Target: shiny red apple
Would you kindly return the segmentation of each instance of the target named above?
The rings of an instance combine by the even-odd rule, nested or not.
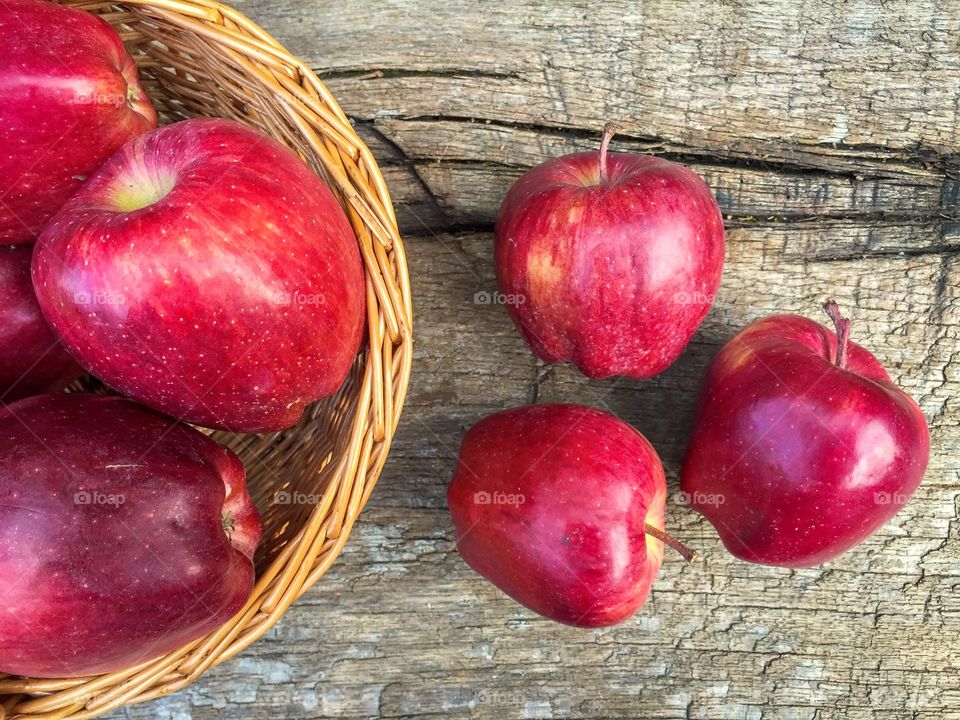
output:
[[[736,556],[752,562],[789,567],[808,567],[831,560],[869,536],[897,513],[921,482],[929,457],[929,434],[924,416],[915,402],[893,383],[881,364],[869,351],[849,340],[850,324],[832,300],[824,306],[836,323],[837,333],[807,318],[789,315],[772,316],[752,323],[727,343],[713,361],[703,385],[689,448],[682,471],[681,486],[685,499],[714,525],[726,548]]]
[[[695,173],[683,166],[663,159],[634,154],[606,152],[613,129],[607,126],[599,153],[578,153],[551,160],[527,172],[513,185],[501,206],[495,230],[495,254],[499,286],[515,324],[534,352],[547,363],[572,362],[587,376],[597,378],[616,374],[645,379],[663,371],[681,354],[708,311],[719,286],[724,261],[724,232],[720,210],[709,188]]]
[[[30,270],[33,246],[28,245],[0,246],[0,402],[9,402],[33,395],[61,390],[81,374],[82,370],[65,350],[43,316],[33,291]]]
[[[468,431],[461,446],[458,464],[448,491],[448,503],[456,527],[458,551],[472,568],[520,603],[551,620],[590,628],[618,623],[633,615],[645,601],[662,562],[663,540],[671,543],[691,559],[693,554],[663,532],[666,486],[662,464],[653,447],[632,427],[608,413],[582,406],[551,404],[513,408],[485,418]]]
[[[358,243],[343,210],[321,179],[294,152],[260,132],[234,121],[200,118],[165,126],[135,139],[107,162],[47,225],[38,241],[33,262],[33,284],[43,311],[74,356],[92,373],[125,394],[170,415],[204,426],[240,431],[275,431],[295,424],[307,404],[337,391],[349,372],[361,343],[365,319],[365,286]]]
[[[174,650],[222,625],[242,607],[251,592],[254,576],[252,558],[261,534],[260,520],[245,487],[243,466],[232,452],[196,430],[122,398],[60,393],[26,399],[0,409],[0,560],[0,672],[37,677],[73,677],[122,670]]]
[[[4,0],[0,5],[0,244],[32,243],[43,226],[93,171],[131,138],[156,126],[157,116],[138,81],[137,69],[116,32],[103,20],[89,13],[40,0]]]

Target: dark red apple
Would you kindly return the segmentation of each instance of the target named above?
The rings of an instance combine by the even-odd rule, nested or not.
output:
[[[307,404],[337,391],[347,375],[361,344],[365,319],[365,286],[358,243],[343,210],[318,176],[292,151],[266,135],[233,121],[199,118],[166,126],[133,140],[103,166],[47,225],[38,241],[33,263],[33,283],[43,311],[74,356],[92,373],[125,394],[170,415],[204,426],[240,431],[275,431],[295,424]]]
[[[35,297],[31,281],[30,267],[33,246],[26,245],[0,247],[0,402],[9,402],[36,394],[60,391],[79,376],[82,370],[68,354],[45,320]]]
[[[897,513],[919,485],[928,462],[929,437],[925,418],[916,403],[893,383],[875,356],[849,339],[850,325],[832,300],[824,306],[837,325],[837,334],[807,318],[789,315],[773,316],[754,322],[733,338],[714,359],[703,384],[692,437],[682,472],[681,485],[685,499],[715,526],[726,548],[736,556],[752,562],[789,567],[807,567],[829,561],[869,536]]]
[[[157,115],[139,84],[136,67],[117,34],[104,20],[88,13],[41,0],[4,0],[0,5],[0,243],[32,243],[44,224],[101,164],[131,138],[157,125]]]
[[[500,209],[495,232],[495,255],[500,291],[510,299],[507,310],[532,350],[547,363],[571,361],[587,376],[595,378],[620,375],[646,379],[663,371],[681,354],[711,306],[721,278],[724,255],[724,232],[720,210],[709,188],[693,171],[664,159],[628,153],[607,153],[607,146],[613,131],[607,126],[599,153],[579,153],[556,158],[529,171],[511,188]]]
[[[644,603],[660,567],[665,539],[691,559],[694,555],[663,532],[666,485],[662,465],[653,447],[632,427],[608,413],[579,405],[531,405],[504,411],[483,419],[468,431],[461,446],[458,465],[448,490],[448,502],[457,532],[457,547],[466,563],[522,605],[555,621],[584,627],[606,626],[626,620]]]
[[[232,452],[196,430],[122,398],[61,393],[31,398],[0,408],[0,560],[0,672],[37,677],[69,677],[112,672],[132,666],[174,650],[222,625],[244,606],[255,578],[251,559],[261,536],[260,520],[245,487],[243,466]]]

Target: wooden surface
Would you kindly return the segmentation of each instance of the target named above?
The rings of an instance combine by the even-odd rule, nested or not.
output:
[[[418,324],[413,389],[390,462],[341,559],[261,642],[178,695],[112,716],[150,719],[383,717],[821,719],[960,718],[960,422],[956,392],[960,378],[960,228],[957,211],[960,120],[960,4],[946,0],[707,2],[400,0],[241,0],[237,5],[319,72],[381,160],[398,205],[410,259]],[[752,566],[727,555],[708,522],[671,500],[667,528],[700,551],[703,561],[691,568],[668,556],[649,602],[631,622],[594,632],[557,626],[522,609],[470,571],[457,556],[444,493],[466,427],[491,411],[532,401],[571,400],[609,409],[639,427],[661,452],[674,494],[693,402],[705,365],[721,344],[748,321],[772,312],[817,313],[826,296],[834,296],[854,317],[854,339],[874,349],[896,380],[918,400],[932,425],[933,451],[925,482],[903,513],[862,546],[820,569],[793,571]],[[501,306],[476,304],[475,294],[496,289],[491,261],[491,224],[505,189],[526,168],[556,154],[593,147],[607,119],[624,128],[614,147],[656,153],[691,164],[713,186],[728,220],[728,266],[716,305],[681,361],[656,380],[589,382],[567,367],[543,368],[526,349]]]

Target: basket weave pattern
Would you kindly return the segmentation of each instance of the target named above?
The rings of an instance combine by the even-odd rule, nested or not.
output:
[[[50,680],[0,676],[0,720],[19,718],[93,718],[126,704],[147,701],[183,688],[209,668],[234,656],[271,628],[294,601],[318,580],[338,555],[385,462],[407,389],[412,358],[412,315],[407,266],[389,193],[374,159],[334,99],[312,71],[241,13],[211,0],[125,0],[121,3],[80,0],[59,1],[103,16],[119,32],[140,69],[141,80],[164,123],[199,115],[237,119],[264,131],[292,148],[327,181],[346,211],[356,235],[365,266],[367,302],[368,341],[340,392],[310,407],[296,428],[268,435],[234,435],[217,431],[212,436],[238,453],[246,466],[249,490],[264,520],[264,538],[256,557],[257,581],[246,606],[226,625],[176,652],[125,671],[94,677]]]

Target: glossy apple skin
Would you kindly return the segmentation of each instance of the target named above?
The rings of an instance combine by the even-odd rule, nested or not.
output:
[[[680,165],[663,159],[626,153],[609,153],[607,182],[600,182],[597,153],[586,152],[553,159],[529,171],[512,187],[501,206],[495,230],[495,256],[500,292],[518,300],[506,306],[518,329],[535,354],[547,363],[572,362],[588,377],[598,378],[613,375],[647,378],[662,372],[681,354],[708,311],[719,286],[724,261],[724,233],[721,213],[709,188],[695,173]]]
[[[43,316],[34,294],[30,271],[33,246],[28,245],[0,246],[0,402],[10,402],[33,395],[62,390],[82,373],[81,369],[65,350]]]
[[[0,5],[0,244],[32,243],[45,223],[100,165],[131,138],[156,126],[157,115],[139,84],[137,70],[116,32],[102,19],[82,11],[39,0],[5,0]]]
[[[833,330],[801,316],[783,315],[757,320],[734,337],[713,360],[701,390],[692,437],[682,470],[681,487],[687,501],[713,524],[729,552],[749,562],[797,568],[819,565],[838,556],[877,530],[900,510],[921,482],[929,457],[929,437],[925,418],[916,403],[893,383],[877,359],[868,350],[850,342],[846,370],[836,366],[837,340]]]
[[[61,210],[40,235],[33,261],[33,282],[42,310],[74,356],[92,373],[125,394],[167,414],[207,427],[253,432],[280,430],[296,423],[307,404],[337,391],[347,375],[361,344],[365,320],[365,286],[358,244],[342,208],[317,175],[287,147],[255,130],[232,121],[200,118],[166,126],[137,138],[107,162]]]
[[[170,652],[222,625],[242,607],[252,590],[254,571],[251,559],[261,536],[260,520],[245,487],[243,466],[232,452],[196,430],[122,398],[72,394],[33,397],[0,409],[0,499],[0,595],[5,612],[0,614],[0,672],[37,677],[73,677],[121,670]]]
[[[470,567],[527,608],[556,621],[585,628],[616,624],[633,615],[644,602],[661,565],[663,544],[645,532],[646,522],[662,530],[666,491],[663,467],[653,447],[635,429],[610,414],[580,405],[530,405],[497,413],[480,421],[464,436],[455,473],[448,490],[448,504],[457,530],[457,549]]]

